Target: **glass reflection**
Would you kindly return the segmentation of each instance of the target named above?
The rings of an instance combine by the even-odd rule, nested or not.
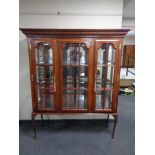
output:
[[[38,107],[39,109],[44,108],[49,108],[54,109],[54,95],[50,93],[50,89],[45,89],[44,87],[40,86],[39,85],[37,90],[38,94]]]
[[[37,75],[36,73],[37,77],[37,82],[46,83],[53,83],[53,66],[36,66]]]
[[[62,57],[63,63],[64,64],[70,64],[70,55],[71,51],[70,44],[66,44],[65,49],[64,47],[63,51],[62,55],[63,53],[63,59]]]
[[[88,50],[85,45],[86,44],[81,44],[80,47],[80,64],[88,64]]]
[[[77,66],[71,66],[73,67],[67,66],[63,66],[63,86],[66,87],[70,87],[68,88],[73,87],[75,88],[78,87],[78,81],[79,83],[78,78],[78,70],[79,70]]]
[[[65,64],[68,65],[66,64],[78,65],[79,63],[82,64],[88,64],[88,50],[85,44],[81,43],[83,44],[79,44],[73,43],[74,44],[67,43],[64,49],[63,50],[63,55],[62,53],[63,60],[62,58],[64,66]]]
[[[113,82],[114,68],[113,66],[98,66],[97,69],[96,80],[96,84],[97,88],[110,87],[112,87],[113,86]]]
[[[53,64],[53,51],[51,47],[50,43],[41,43],[43,42],[39,43],[37,48],[35,48],[35,55],[36,63],[39,64]]]
[[[72,56],[71,54],[71,61],[72,59],[71,64],[76,65],[80,64],[79,63],[79,45],[77,44],[72,44],[71,46],[71,50],[72,54],[71,52]]]
[[[79,70],[78,66],[74,66],[70,69],[72,69],[72,77],[71,77],[73,81],[71,82],[73,82],[73,86],[74,88],[78,87],[78,81],[79,83],[78,79],[79,80],[78,76],[79,74]]]
[[[87,91],[81,90],[80,89],[79,102],[79,109],[86,109],[87,107]]]
[[[70,74],[71,73],[70,68],[69,66],[64,66],[63,69],[63,87],[67,87],[70,88],[72,83],[71,80],[72,80]]]
[[[86,66],[80,66],[80,87],[82,87],[87,88],[88,86],[88,67]]]
[[[98,49],[98,64],[114,64],[115,62],[115,50],[111,44],[102,44],[101,48]]]
[[[64,47],[62,55],[63,63],[63,88],[68,90],[64,90],[63,93],[63,108],[66,109],[83,109],[87,108],[87,94],[86,89],[83,89],[88,87],[88,65],[87,67],[88,61],[88,50],[85,44],[73,43],[68,43],[65,45],[65,49]]]
[[[96,91],[96,109],[111,109],[112,107],[111,108],[112,103],[111,105],[112,101],[112,92],[110,91]]]
[[[63,103],[63,109],[71,109],[69,108],[74,109],[86,109],[87,107],[87,92],[83,90],[64,90],[63,93],[63,100],[64,98]]]

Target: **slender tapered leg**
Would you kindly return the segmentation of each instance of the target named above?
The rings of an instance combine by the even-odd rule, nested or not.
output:
[[[37,115],[32,114],[32,122],[33,134],[33,138],[36,139],[36,129],[35,116]]]
[[[42,126],[44,126],[43,119],[43,115],[41,113],[41,122]]]
[[[47,122],[49,126],[50,124],[50,119],[48,117]]]
[[[115,136],[115,129],[117,124],[118,116],[119,115],[113,115],[114,117],[114,125],[113,127],[112,138],[116,137]]]
[[[109,114],[107,117],[106,123],[106,127],[108,127],[109,121]]]

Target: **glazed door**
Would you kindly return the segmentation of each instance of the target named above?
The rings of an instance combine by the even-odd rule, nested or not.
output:
[[[60,40],[60,55],[61,73],[61,77],[60,81],[61,83],[61,100],[60,111],[67,112],[90,112],[92,107],[92,101],[91,97],[92,83],[91,78],[93,74],[91,70],[93,65],[91,60],[92,52],[92,40],[76,39],[72,39],[65,40],[67,39],[63,40]]]
[[[119,56],[119,40],[96,40],[95,45],[95,64],[94,83],[94,87],[93,104],[93,108],[95,112],[110,112],[114,111],[117,100],[118,88],[118,81],[119,76],[118,72],[119,62],[120,61]]]
[[[56,77],[57,73],[57,65],[56,60],[57,62],[56,55],[56,42],[57,41],[45,38],[43,39],[33,39],[31,44],[32,46],[31,60],[32,64],[31,65],[32,69],[32,73],[31,76],[34,93],[34,98],[35,108],[34,106],[35,111],[56,111],[57,107],[56,108],[57,96],[57,81]]]

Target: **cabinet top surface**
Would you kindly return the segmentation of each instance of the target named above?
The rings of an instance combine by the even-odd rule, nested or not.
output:
[[[34,29],[26,28],[20,28],[21,31],[29,38],[33,37],[42,36],[60,37],[75,37],[73,36],[82,37],[117,37],[121,38],[125,36],[130,29],[38,29],[32,28]]]

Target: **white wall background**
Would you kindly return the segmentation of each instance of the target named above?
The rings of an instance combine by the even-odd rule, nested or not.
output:
[[[123,2],[123,0],[90,0],[20,0],[20,27],[33,28],[31,27],[40,28],[119,28],[121,27]],[[57,12],[61,12],[59,16],[58,17]]]
[[[96,29],[101,28],[121,28],[122,20],[123,0],[20,0],[20,14],[19,27],[22,28],[92,28]],[[31,102],[31,96],[29,74],[28,52],[27,45],[27,41],[25,36],[20,31],[19,38],[20,38],[19,43],[19,66],[20,64],[19,71],[19,86],[20,84],[19,91],[20,89],[19,98],[19,120],[26,120],[31,119],[31,113],[32,109]],[[61,12],[58,17],[57,12]],[[57,116],[53,118],[58,118],[61,116]]]
[[[123,44],[126,45],[135,45],[135,0],[123,0],[123,13],[122,24],[122,28],[128,28],[132,30],[128,33],[128,34],[124,39],[124,40]]]
[[[124,39],[123,42],[124,45],[135,45],[135,22],[134,18],[123,18],[122,23],[122,28],[126,28],[130,29],[130,30]]]

